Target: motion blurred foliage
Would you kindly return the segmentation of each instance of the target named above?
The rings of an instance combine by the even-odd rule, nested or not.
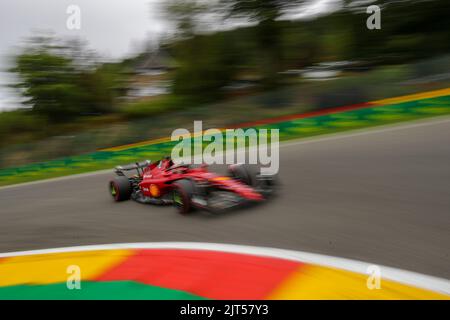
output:
[[[206,102],[220,98],[220,88],[229,83],[238,63],[236,59],[232,38],[229,34],[221,32],[205,34],[198,34],[202,27],[198,25],[202,16],[213,10],[212,6],[206,3],[200,3],[196,1],[182,0],[172,0],[165,3],[164,10],[166,19],[174,24],[175,30],[174,38],[170,39],[164,44],[168,51],[172,53],[178,64],[173,80],[173,93],[177,95],[195,97],[195,99],[200,99]]]
[[[126,84],[125,67],[123,63],[100,63],[95,53],[87,48],[86,42],[76,39],[61,40],[47,34],[40,34],[27,40],[26,44],[14,60],[15,66],[9,70],[16,74],[18,81],[10,86],[18,89],[23,98],[24,109],[0,113],[0,146],[13,143],[27,142],[57,134],[62,134],[70,130],[83,129],[86,122],[91,125],[102,124],[102,121],[92,121],[92,117],[104,116],[116,112],[118,108],[117,98],[123,94]]]
[[[448,15],[450,4],[448,0],[382,0],[372,1],[368,4],[364,2],[352,0],[347,2],[344,11],[333,14],[342,16],[346,25],[350,26],[354,41],[354,58],[374,59],[381,63],[403,63],[407,61],[433,56],[447,52],[450,48],[450,22]],[[381,9],[381,30],[372,31],[364,27],[367,16],[366,9],[369,4],[377,4]]]
[[[130,103],[123,106],[120,111],[123,116],[130,119],[135,118],[139,118],[164,114],[168,112],[174,111],[195,105],[195,101],[188,97],[179,96],[175,95],[169,95],[148,100],[143,100]]]
[[[190,0],[173,0],[166,3],[167,20],[175,22],[176,36],[168,42],[168,46],[180,65],[175,74],[173,92],[177,94],[211,96],[212,99],[221,97],[221,89],[233,80],[240,79],[250,75],[254,79],[259,79],[263,89],[271,89],[286,82],[280,71],[300,68],[324,61],[360,61],[361,65],[372,66],[403,63],[414,60],[430,57],[448,52],[450,48],[450,20],[446,15],[450,8],[449,0],[355,1],[343,1],[343,7],[333,12],[293,21],[285,17],[290,11],[305,8],[313,2],[305,0],[296,1],[282,0],[219,0],[210,2]],[[367,14],[366,9],[371,3],[381,7],[381,30],[369,30],[366,26]],[[233,19],[240,19],[246,22],[245,26],[223,31],[217,30],[214,25],[218,21],[225,25],[232,23]],[[216,20],[207,20],[210,15],[215,15]]]
[[[297,19],[288,18],[292,12],[302,12],[313,1],[305,0],[170,0],[161,2],[165,19],[176,31],[163,37],[157,47],[144,50],[163,50],[172,60],[163,80],[170,84],[170,93],[158,97],[130,98],[126,93],[148,52],[140,52],[134,57],[115,63],[105,63],[81,41],[74,39],[62,41],[52,37],[40,36],[30,39],[26,47],[16,56],[13,70],[21,81],[15,85],[25,99],[24,103],[27,109],[0,113],[0,146],[15,143],[31,142],[50,136],[65,135],[115,124],[134,128],[138,117],[145,121],[157,119],[161,127],[170,112],[170,127],[177,127],[182,118],[180,113],[202,110],[197,117],[222,119],[226,109],[233,109],[233,120],[240,120],[245,112],[246,117],[259,118],[270,111],[270,115],[331,107],[336,104],[383,97],[426,89],[421,86],[421,78],[448,80],[445,74],[450,72],[447,58],[440,60],[430,58],[444,56],[450,52],[450,20],[447,16],[450,6],[449,0],[412,0],[342,1],[342,6],[333,11]],[[342,68],[338,81],[314,83],[299,76],[307,68],[343,61],[351,63],[351,67]],[[381,30],[368,30],[366,7],[372,4],[381,6]],[[130,135],[126,142],[163,134],[160,127],[155,133],[142,129],[142,133]],[[229,100],[237,96],[249,97],[251,107]],[[404,83],[418,87],[402,90]],[[433,64],[416,62],[434,60]],[[110,143],[123,143],[121,139]],[[144,82],[134,81],[140,85]]]
[[[45,137],[42,129],[45,128],[48,122],[45,118],[33,114],[28,110],[16,110],[12,111],[0,113],[0,146],[16,142],[14,133],[18,133],[25,134],[27,139],[32,139]]]
[[[224,34],[214,34],[207,36],[203,35],[187,40],[180,41],[173,45],[174,55],[179,64],[173,80],[173,93],[176,95],[196,97],[205,101],[220,99],[220,89],[229,83],[237,65],[232,43],[230,35]]]
[[[245,18],[250,22],[255,22],[254,39],[259,54],[260,62],[260,68],[265,86],[270,88],[277,84],[278,80],[278,72],[282,70],[282,47],[283,25],[277,21],[282,15],[291,9],[295,9],[302,5],[308,1],[302,0],[219,0],[219,10],[223,10],[225,18],[234,17],[241,18]]]
[[[32,113],[47,118],[52,122],[63,122],[72,120],[79,116],[94,114],[103,114],[113,112],[114,100],[118,93],[116,89],[120,88],[120,71],[116,65],[98,64],[93,55],[85,48],[83,43],[78,41],[70,41],[66,43],[61,43],[54,38],[38,36],[31,39],[21,53],[15,59],[15,67],[10,70],[18,74],[20,81],[14,86],[21,90],[22,94],[26,99],[23,103],[30,107]]]

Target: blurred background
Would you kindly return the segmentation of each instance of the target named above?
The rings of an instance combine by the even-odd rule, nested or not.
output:
[[[375,263],[444,278],[448,296],[450,274],[450,184],[450,25],[448,0],[347,1],[341,0],[57,0],[0,0],[0,252],[120,242],[177,241],[236,244],[291,249]],[[174,143],[160,138],[169,136],[177,127],[192,130],[194,120],[203,120],[203,128],[257,127],[280,129],[280,141],[357,129],[361,131],[283,144],[280,150],[280,193],[263,205],[222,215],[208,215],[201,211],[182,218],[171,207],[145,206],[134,202],[114,203],[106,187],[115,165],[148,159],[155,160],[170,153]],[[103,169],[107,171],[21,185],[16,184]],[[325,272],[323,282],[332,285],[342,298],[342,280],[331,280]],[[330,108],[356,105],[363,108],[343,108],[331,113]],[[358,282],[367,294],[365,278]],[[31,268],[46,273],[46,266]],[[391,124],[372,131],[366,128]],[[198,275],[197,262],[193,272]]]
[[[99,0],[93,1],[3,0],[0,5],[0,167],[5,168],[90,152],[100,149],[169,135],[174,128],[191,127],[193,119],[201,119],[208,127],[219,127],[253,120],[365,102],[371,100],[448,87],[450,80],[450,21],[447,16],[450,5],[446,0],[401,1],[281,0],[231,0],[197,1],[181,0],[159,1],[138,0],[132,2]],[[374,4],[381,9],[381,28],[369,30],[366,24],[368,18],[367,7]]]

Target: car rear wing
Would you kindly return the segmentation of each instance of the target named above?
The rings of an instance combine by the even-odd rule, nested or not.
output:
[[[150,165],[152,161],[148,160],[145,160],[145,161],[133,163],[132,164],[124,165],[117,166],[115,169],[115,173],[120,176],[125,176],[124,172],[127,171],[136,170],[139,176],[143,175],[144,169]]]

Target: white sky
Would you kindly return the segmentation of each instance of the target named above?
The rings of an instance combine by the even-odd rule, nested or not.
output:
[[[161,34],[167,32],[167,25],[163,20],[157,6],[162,0],[26,0],[0,0],[0,110],[17,107],[17,100],[10,90],[2,86],[11,81],[10,75],[2,71],[9,67],[8,58],[16,53],[22,41],[33,34],[37,30],[53,31],[57,36],[77,36],[87,40],[90,46],[103,56],[113,58],[120,58],[133,52],[146,38],[155,39]],[[81,10],[81,30],[68,30],[66,26],[68,15],[66,11],[69,5],[78,5]],[[334,7],[341,0],[310,0],[314,3],[308,8],[308,15],[314,15],[318,13],[327,11]],[[304,17],[302,13],[292,12],[288,18],[295,18]]]

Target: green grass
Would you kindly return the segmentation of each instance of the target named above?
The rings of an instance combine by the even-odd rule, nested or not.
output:
[[[69,290],[66,283],[58,283],[35,285],[21,285],[0,287],[0,300],[205,300],[205,298],[187,292],[163,288],[132,281],[82,281],[80,289]]]

